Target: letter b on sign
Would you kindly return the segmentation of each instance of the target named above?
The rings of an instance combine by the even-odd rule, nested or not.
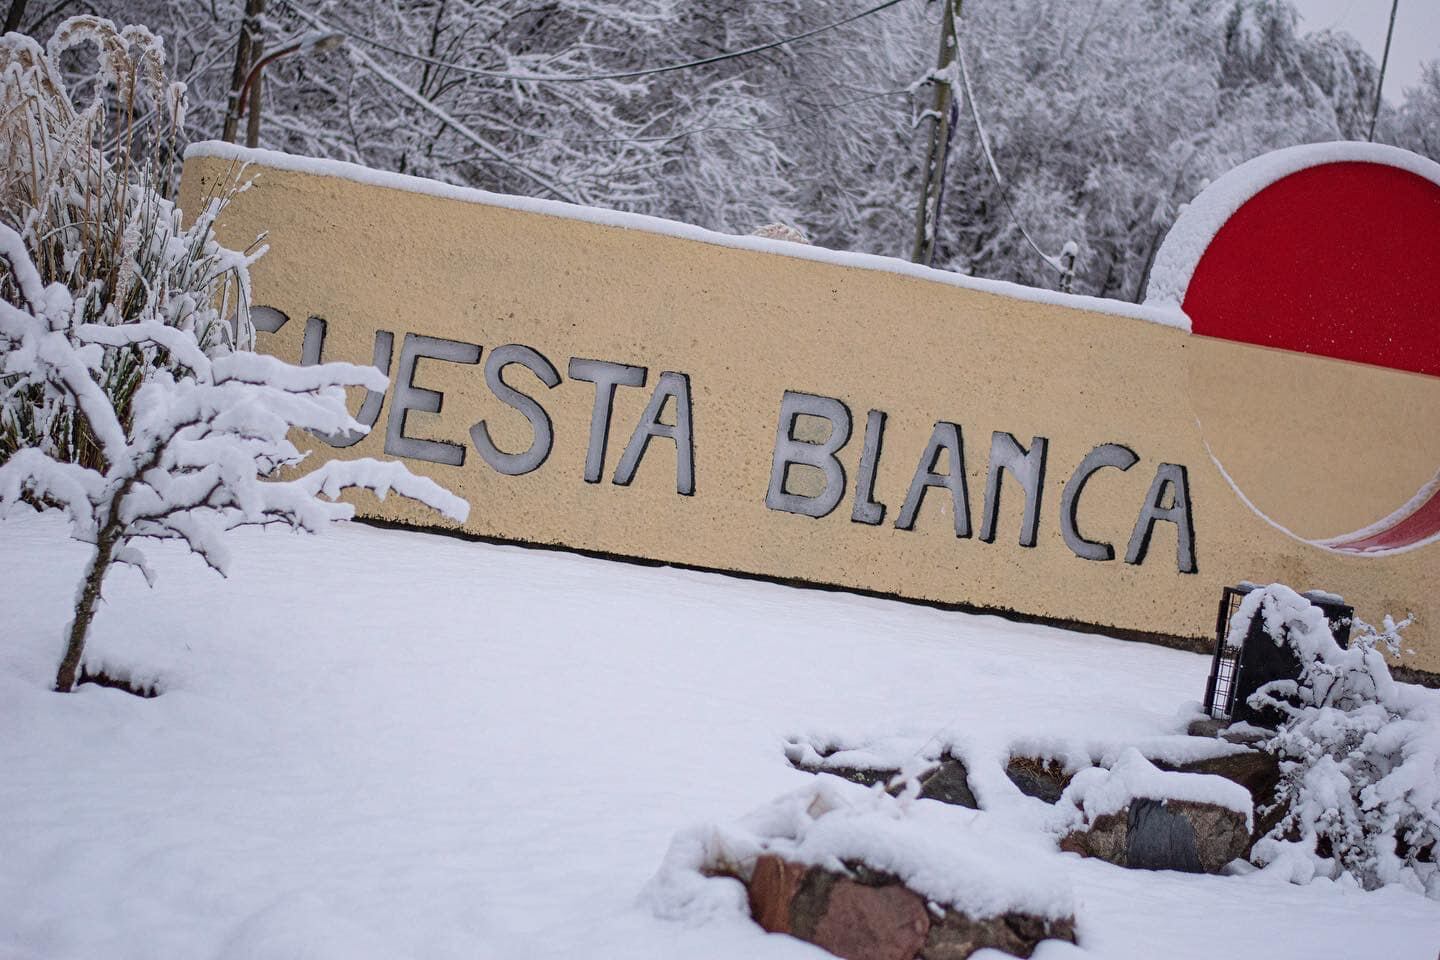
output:
[[[844,469],[836,455],[849,439],[852,426],[851,416],[847,407],[837,399],[802,393],[786,391],[783,397],[777,428],[770,483],[765,502],[769,509],[817,518],[824,517],[833,511],[845,494],[846,484]],[[785,485],[791,465],[802,465],[820,469],[826,485],[818,495],[810,495],[788,492]],[[830,422],[830,435],[822,442],[808,442],[795,438],[796,419],[802,415],[824,419]]]

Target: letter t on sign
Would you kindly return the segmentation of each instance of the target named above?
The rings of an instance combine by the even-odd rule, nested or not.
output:
[[[844,495],[846,484],[844,469],[836,455],[850,438],[852,422],[848,408],[838,399],[790,391],[786,391],[783,396],[776,434],[770,483],[765,502],[769,509],[817,518],[824,517],[834,510]],[[786,491],[786,480],[790,465],[807,465],[822,470],[826,488],[814,497]],[[829,436],[822,444],[797,440],[794,435],[795,421],[801,414],[828,420],[831,426]]]
[[[595,384],[595,394],[583,480],[588,483],[599,483],[603,472],[612,407],[617,386],[644,386],[647,374],[646,368],[593,359],[575,357],[570,360],[568,370],[571,379]]]

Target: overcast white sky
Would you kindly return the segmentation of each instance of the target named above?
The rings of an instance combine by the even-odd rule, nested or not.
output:
[[[1440,0],[1399,0],[1393,40],[1384,88],[1385,99],[1398,103],[1405,88],[1418,82],[1422,62],[1440,59]],[[1307,32],[1337,27],[1353,35],[1379,64],[1382,56],[1392,0],[1293,0],[1303,16],[1302,31]]]

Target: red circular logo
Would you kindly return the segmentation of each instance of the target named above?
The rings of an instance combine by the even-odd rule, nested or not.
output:
[[[1440,379],[1440,165],[1397,148],[1361,143],[1333,143],[1286,149],[1246,163],[1205,190],[1177,221],[1157,259],[1148,299],[1178,302],[1189,317],[1195,334],[1384,367]],[[1359,531],[1310,543],[1345,552],[1364,553],[1408,547],[1440,537],[1440,479],[1440,474],[1392,514]]]

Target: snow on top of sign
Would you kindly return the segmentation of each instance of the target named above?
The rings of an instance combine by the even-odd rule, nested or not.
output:
[[[1174,305],[1137,305],[1122,301],[1045,290],[1004,281],[983,279],[923,266],[891,257],[836,250],[755,236],[729,235],[693,225],[656,217],[545,199],[499,194],[371,168],[343,161],[299,156],[269,150],[246,148],[218,141],[204,141],[188,146],[185,158],[212,158],[254,164],[274,169],[332,177],[392,189],[623,228],[633,229],[739,249],[773,253],[841,266],[890,272],[1017,299],[1138,319],[1189,331],[1189,319]]]
[[[1146,307],[1179,309],[1196,266],[1218,231],[1243,204],[1266,187],[1294,173],[1323,164],[1341,162],[1371,162],[1400,168],[1440,185],[1440,164],[1411,152],[1388,145],[1350,141],[1339,141],[1301,145],[1277,150],[1249,160],[1219,177],[1183,209],[1162,243],[1151,271],[1145,299]]]
[[[1247,789],[1228,779],[1213,775],[1162,771],[1149,761],[1136,748],[1126,748],[1111,769],[1091,767],[1076,774],[1057,805],[1058,817],[1066,829],[1124,810],[1136,799],[1171,800],[1208,804],[1232,810],[1246,816],[1247,828],[1253,828],[1252,799]]]

